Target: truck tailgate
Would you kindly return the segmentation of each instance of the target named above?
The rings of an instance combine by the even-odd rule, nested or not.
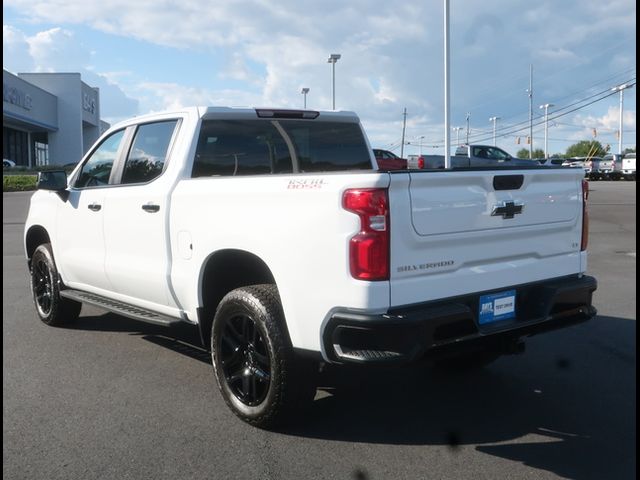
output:
[[[584,269],[580,252],[582,217],[582,172],[575,169],[542,169],[417,172],[391,175],[390,196],[391,240],[391,281],[390,302],[393,307],[478,292],[484,292],[577,273]]]

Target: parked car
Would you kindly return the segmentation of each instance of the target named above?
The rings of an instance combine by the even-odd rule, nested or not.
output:
[[[617,154],[606,154],[603,160],[611,161],[612,165],[612,170],[607,177],[612,180],[620,180],[622,177],[622,165],[623,155]]]
[[[537,161],[540,165],[545,166],[563,166],[565,160],[564,158],[554,157],[550,157],[552,158],[548,158],[534,159],[534,161]]]
[[[3,168],[11,168],[16,166],[16,164],[14,161],[7,159],[3,159]]]
[[[407,169],[407,160],[398,156],[392,152],[387,150],[379,149],[373,149],[374,155],[377,163],[380,170],[390,170]]]
[[[592,167],[590,159],[586,157],[573,157],[565,160],[561,165],[576,168],[583,168],[585,173],[585,177],[589,177]]]
[[[604,156],[604,158],[596,157],[591,158],[591,171],[588,177],[593,180],[610,179],[614,171],[614,166],[615,162],[613,158]]]
[[[636,152],[631,152],[624,155],[622,159],[622,166],[621,170],[623,178],[627,180],[636,180]]]
[[[497,147],[484,145],[461,145],[456,150],[455,155],[450,157],[452,168],[495,167],[522,167],[539,166],[536,162],[526,159],[515,158],[503,150]],[[445,161],[444,155],[409,155],[407,164],[409,169],[443,169]]]

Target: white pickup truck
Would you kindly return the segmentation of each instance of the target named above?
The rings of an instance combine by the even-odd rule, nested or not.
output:
[[[353,113],[193,107],[176,112],[143,116],[115,125],[102,136],[68,177],[62,172],[42,172],[30,205],[23,238],[36,310],[43,323],[55,326],[76,319],[84,302],[136,319],[167,325],[182,321],[196,326],[211,353],[215,376],[225,401],[236,415],[255,426],[270,427],[315,394],[314,374],[320,364],[392,364],[430,358],[443,364],[461,362],[476,366],[521,348],[523,337],[590,319],[596,312],[591,302],[597,281],[586,274],[587,188],[581,170],[537,167],[464,168],[453,171],[376,171],[373,153],[357,116]]]
[[[455,155],[450,157],[451,163],[451,167],[455,169],[471,167],[526,167],[534,165],[530,160],[515,158],[503,150],[497,147],[485,145],[461,145],[455,150]],[[443,169],[445,165],[445,160],[444,155],[408,155],[407,168],[412,169]]]

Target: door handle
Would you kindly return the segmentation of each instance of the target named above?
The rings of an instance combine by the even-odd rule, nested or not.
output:
[[[94,203],[88,205],[88,209],[89,209],[92,211],[97,211],[101,210],[101,205],[94,202]]]
[[[159,211],[160,210],[160,206],[155,204],[144,204],[143,206],[142,204],[142,209],[147,212],[154,213]]]

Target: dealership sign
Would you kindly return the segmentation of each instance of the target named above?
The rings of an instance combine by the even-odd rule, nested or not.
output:
[[[3,82],[3,102],[18,106],[26,110],[32,110],[32,97],[28,94],[21,90],[15,87],[13,87]]]

